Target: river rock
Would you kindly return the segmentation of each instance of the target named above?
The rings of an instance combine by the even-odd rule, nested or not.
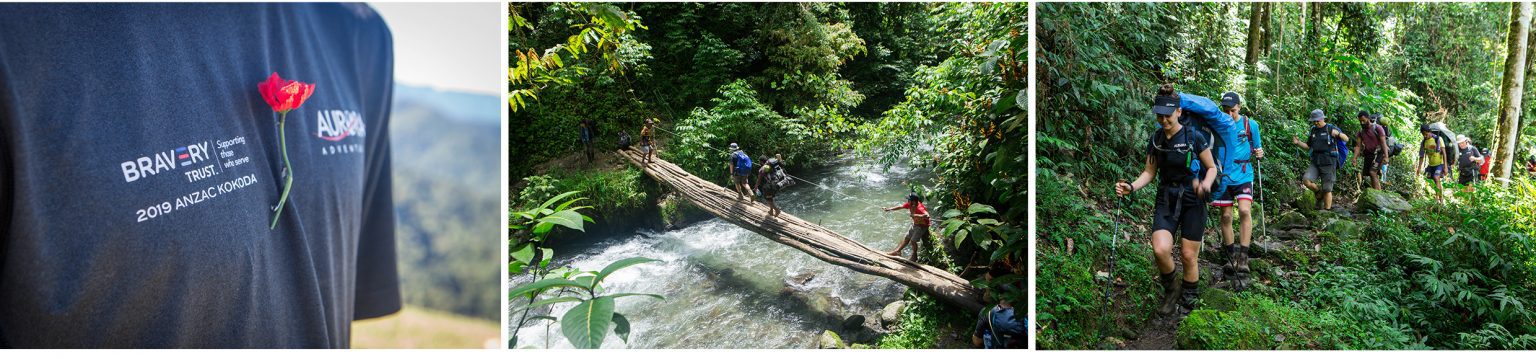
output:
[[[1357,239],[1363,234],[1364,226],[1352,220],[1343,218],[1335,218],[1324,228],[1328,232],[1332,233],[1339,239],[1348,241]]]
[[[1324,228],[1333,220],[1341,217],[1338,213],[1331,211],[1318,210],[1307,213],[1312,217],[1311,224],[1319,228],[1319,229]]]
[[[1123,349],[1126,345],[1125,341],[1117,337],[1107,337],[1101,345],[1100,350],[1114,350]]]
[[[1218,311],[1227,311],[1232,309],[1235,305],[1231,292],[1220,288],[1203,288],[1200,297],[1200,305],[1201,309],[1208,309]]]
[[[888,330],[899,326],[901,319],[901,313],[907,303],[904,301],[896,301],[887,305],[881,310],[880,319],[881,327]]]
[[[1401,196],[1396,193],[1382,191],[1371,188],[1366,188],[1359,198],[1358,207],[1361,211],[1369,211],[1374,210],[1389,213],[1395,213],[1404,212],[1412,209],[1411,204]]]
[[[866,319],[863,315],[854,314],[850,316],[843,320],[842,324],[842,328],[846,330],[851,330],[862,329],[865,323]]]
[[[807,271],[795,275],[789,278],[788,281],[789,284],[798,285],[804,285],[816,277],[817,273],[811,271]]]
[[[1274,223],[1277,228],[1301,228],[1306,227],[1308,223],[1305,216],[1295,211],[1283,212],[1280,216],[1277,216]]]
[[[1248,264],[1250,269],[1250,279],[1255,279],[1261,275],[1274,275],[1270,272],[1273,267],[1269,262],[1263,259],[1250,259]]]
[[[1311,212],[1316,209],[1315,193],[1309,189],[1302,188],[1301,193],[1302,194],[1295,199],[1295,207],[1306,213],[1307,212]]]
[[[846,349],[847,347],[841,338],[834,332],[830,330],[826,330],[819,336],[817,349]]]

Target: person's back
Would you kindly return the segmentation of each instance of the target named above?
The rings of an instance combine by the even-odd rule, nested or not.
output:
[[[0,4],[0,165],[0,255],[0,347],[347,347],[353,320],[394,313],[400,306],[395,260],[389,121],[393,84],[392,38],[382,19],[362,4]],[[256,85],[273,74],[315,84],[313,96],[285,116],[285,141],[279,141],[278,115],[260,95]],[[273,230],[269,229],[285,176],[294,184]],[[283,150],[290,156],[292,172],[284,176]]]
[[[1025,336],[1025,324],[1022,318],[1012,306],[1004,307],[1000,305],[995,305],[982,310],[977,329],[981,334],[984,349],[1023,349],[1027,340]]]

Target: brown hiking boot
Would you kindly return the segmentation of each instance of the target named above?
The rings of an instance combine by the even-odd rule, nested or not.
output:
[[[1232,278],[1235,273],[1234,261],[1236,260],[1236,249],[1237,245],[1231,244],[1227,244],[1222,247],[1221,251],[1225,260],[1223,264],[1220,279],[1227,279]]]
[[[1167,315],[1172,313],[1177,309],[1179,285],[1182,281],[1176,278],[1176,270],[1159,276],[1160,283],[1163,287],[1163,294],[1162,303],[1157,310],[1160,315]]]
[[[1248,250],[1249,246],[1237,246],[1234,252],[1235,254],[1234,267],[1236,275],[1236,279],[1234,287],[1234,291],[1241,291],[1245,289],[1249,283],[1250,273]]]
[[[1182,302],[1181,304],[1185,310],[1190,311],[1194,310],[1199,299],[1199,281],[1193,282],[1185,282],[1181,281],[1183,285],[1182,292]]]

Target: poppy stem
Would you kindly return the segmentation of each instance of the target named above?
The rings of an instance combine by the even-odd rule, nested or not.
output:
[[[271,225],[268,229],[275,229],[276,222],[280,217],[282,210],[290,191],[293,179],[293,173],[286,148],[286,139],[284,127],[285,127],[286,111],[280,115],[279,126],[280,146],[284,162],[284,172],[285,182]]]

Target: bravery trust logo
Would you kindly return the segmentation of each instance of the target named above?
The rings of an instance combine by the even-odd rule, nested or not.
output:
[[[168,171],[183,167],[188,167],[211,158],[211,154],[208,150],[208,142],[203,142],[177,147],[169,151],[155,153],[151,156],[143,156],[133,160],[122,162],[120,165],[126,182],[131,182]]]
[[[366,126],[357,112],[345,110],[322,110],[318,112],[317,127],[317,137],[324,140],[338,142],[350,137],[366,137]]]

